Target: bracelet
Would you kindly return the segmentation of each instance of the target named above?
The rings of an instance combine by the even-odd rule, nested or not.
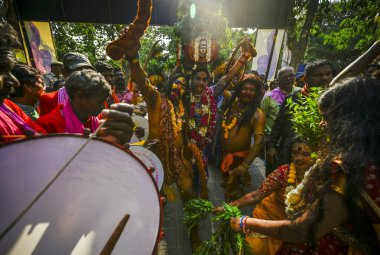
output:
[[[242,223],[243,227],[243,233],[245,234],[250,231],[246,229],[246,222],[249,217],[247,216],[243,219]]]
[[[244,215],[240,217],[240,228],[243,229],[243,221],[245,217],[249,217]]]
[[[249,216],[243,215],[242,217],[241,215],[240,222],[240,227],[243,231],[244,234],[245,232],[245,224],[248,217],[249,219]]]

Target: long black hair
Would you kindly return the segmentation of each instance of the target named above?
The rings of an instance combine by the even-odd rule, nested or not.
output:
[[[371,78],[357,77],[344,80],[325,91],[321,96],[319,100],[319,106],[322,114],[327,123],[326,130],[330,140],[328,143],[325,157],[312,173],[311,177],[308,181],[311,185],[305,185],[305,189],[303,194],[308,194],[313,187],[317,185],[317,179],[321,180],[321,184],[318,188],[316,199],[321,198],[325,192],[329,190],[332,183],[332,171],[343,171],[345,176],[345,185],[344,196],[345,204],[349,212],[349,220],[353,226],[351,231],[358,241],[366,248],[365,253],[374,254],[380,250],[380,245],[368,214],[357,203],[361,198],[361,192],[363,191],[364,173],[371,165],[377,166],[377,177],[380,173],[380,101],[380,81]],[[333,163],[337,159],[341,161],[341,165],[337,165]],[[323,205],[319,201],[320,211],[323,211]],[[321,219],[317,215],[316,220]]]
[[[256,88],[256,92],[254,97],[251,103],[249,104],[247,109],[242,115],[238,122],[238,129],[240,129],[242,125],[249,123],[252,117],[261,104],[262,94],[261,90],[263,85],[261,80],[257,75],[253,74],[245,74],[242,79],[236,86],[229,102],[226,107],[226,111],[228,115],[231,111],[231,109],[239,94],[245,84],[249,83],[254,84]]]
[[[371,78],[357,77],[345,80],[327,90],[319,99],[319,106],[324,118],[328,123],[326,129],[330,139],[330,153],[336,155],[341,155],[342,161],[349,165],[362,166],[370,162],[380,166],[380,97],[380,81]]]

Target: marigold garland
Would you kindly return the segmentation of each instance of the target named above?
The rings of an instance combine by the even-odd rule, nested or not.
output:
[[[307,180],[312,168],[311,168],[306,172],[305,172],[303,180],[297,186],[291,185],[286,188],[285,197],[286,212],[289,218],[300,208],[305,205],[305,201],[302,199],[301,195],[307,181]]]
[[[159,125],[160,131],[159,142],[155,151],[156,152],[163,165],[165,177],[163,190],[166,195],[168,200],[171,201],[175,200],[175,193],[172,185],[178,182],[178,177],[186,170],[181,159],[181,152],[177,150],[175,143],[174,132],[175,134],[174,128],[171,121],[170,100],[166,97],[161,101],[160,116],[160,121]]]
[[[236,125],[241,116],[246,110],[246,108],[241,109],[241,108],[238,107],[237,102],[235,102],[232,108],[235,109],[237,108],[238,110],[234,117],[231,121],[229,125],[226,124],[228,116],[229,116],[229,110],[225,112],[222,122],[222,128],[224,129],[224,133],[223,137],[226,139],[228,139],[229,135],[229,131],[233,129]]]
[[[179,112],[176,112],[173,103],[169,100],[168,99],[168,103],[169,105],[172,125],[173,127],[174,137],[175,139],[178,135],[178,134],[182,129],[182,124],[184,113],[184,107],[181,99],[179,102]]]
[[[202,153],[199,149],[197,145],[193,143],[190,143],[189,145],[190,151],[191,151],[196,164],[200,175],[201,186],[200,189],[200,197],[206,199],[208,196],[207,184],[206,175],[206,171]]]
[[[292,185],[296,183],[296,169],[294,163],[291,163],[289,168],[288,179],[288,183]]]
[[[224,130],[224,138],[227,139],[228,139],[229,135],[229,131],[234,127],[235,127],[235,126],[237,122],[237,117],[235,116],[232,120],[230,124],[228,125],[227,126],[226,121],[224,118],[222,121],[222,127]]]

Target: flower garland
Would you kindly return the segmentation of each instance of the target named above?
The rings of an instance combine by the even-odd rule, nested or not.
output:
[[[181,99],[179,102],[179,111],[177,114],[175,111],[173,104],[169,99],[168,102],[170,110],[170,115],[173,128],[174,137],[175,139],[178,135],[178,134],[182,129],[182,119],[184,115],[184,107]]]
[[[227,126],[226,121],[225,117],[222,121],[222,127],[224,130],[224,138],[227,139],[228,139],[229,135],[229,131],[234,127],[235,127],[235,126],[237,122],[237,117],[235,116],[232,120],[230,124],[228,125]]]
[[[199,101],[198,99],[191,94],[190,102],[191,106],[189,117],[190,141],[198,146],[201,150],[205,147],[206,143],[206,138],[212,138],[215,128],[216,105],[214,96],[211,90],[207,86]],[[195,120],[196,115],[200,116],[200,120],[198,126]]]
[[[291,163],[289,168],[288,179],[288,183],[291,185],[295,185],[296,181],[296,169],[294,163]]]
[[[207,199],[208,197],[207,180],[206,176],[207,176],[202,152],[201,152],[196,144],[192,143],[190,143],[189,146],[190,151],[192,152],[193,158],[198,169],[200,177],[200,197],[204,199]]]
[[[228,139],[229,135],[229,131],[235,127],[238,121],[242,115],[247,109],[247,107],[242,108],[241,106],[240,108],[237,101],[233,104],[232,109],[238,109],[236,110],[238,111],[233,113],[234,116],[230,123],[230,124],[227,125],[227,119],[229,115],[229,110],[225,112],[223,118],[222,123],[222,127],[224,130],[224,136],[222,136],[226,139]]]
[[[311,168],[306,172],[305,172],[303,180],[295,187],[295,181],[292,185],[288,185],[285,192],[285,198],[286,212],[289,218],[296,212],[296,210],[300,208],[305,205],[305,201],[301,198],[301,195],[309,176],[312,168]],[[294,179],[289,176],[292,175],[289,169],[288,179],[288,183]]]

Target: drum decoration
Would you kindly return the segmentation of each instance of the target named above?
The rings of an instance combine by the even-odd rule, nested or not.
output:
[[[219,50],[219,43],[226,39],[227,19],[222,16],[222,5],[214,1],[179,1],[181,2],[178,9],[178,20],[174,27],[174,31],[181,43],[182,47],[178,47],[178,50],[182,50],[182,54],[177,54],[177,60],[180,59],[183,65],[185,72],[194,69],[194,65],[204,67],[213,62],[217,58]],[[214,10],[211,13],[210,10]],[[182,58],[178,58],[179,55]]]
[[[134,155],[138,157],[147,167],[151,169],[151,173],[156,183],[159,190],[161,190],[163,184],[164,178],[164,172],[162,164],[158,157],[151,151],[141,146],[137,146],[131,145],[130,148]]]
[[[189,46],[184,47],[186,52],[185,52],[191,60],[192,62],[197,63],[207,63],[205,64],[212,62],[217,57],[218,53],[218,47],[216,42],[212,40],[211,39],[211,34],[207,33],[208,32],[203,32],[196,38],[190,42]]]

